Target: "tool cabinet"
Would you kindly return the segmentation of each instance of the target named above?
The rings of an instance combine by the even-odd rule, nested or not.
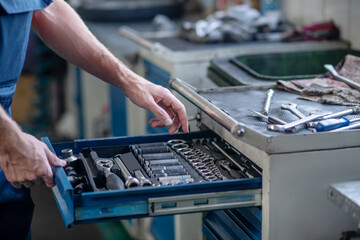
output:
[[[262,194],[261,239],[336,239],[340,237],[342,231],[356,229],[358,223],[352,219],[331,203],[327,198],[329,186],[334,183],[359,179],[360,130],[354,130],[338,132],[326,132],[314,133],[306,129],[300,129],[293,133],[282,133],[268,131],[265,123],[253,116],[249,110],[261,111],[267,90],[276,86],[245,86],[198,90],[179,80],[172,80],[170,86],[199,108],[200,114],[199,118],[202,125],[213,131],[262,168]],[[297,118],[288,112],[279,112],[279,106],[283,103],[293,102],[298,104],[300,110],[304,112],[338,112],[347,108],[343,106],[325,105],[313,102],[297,99],[297,95],[275,89],[269,114],[277,114],[284,120],[290,122]],[[204,231],[211,240],[213,236],[226,238],[226,219],[230,219],[228,211],[219,213],[211,213],[204,221]],[[245,218],[243,222],[247,223],[249,218]],[[354,114],[348,117],[359,117]],[[257,224],[250,224],[253,228]]]
[[[76,193],[63,168],[56,168],[55,176],[56,186],[52,189],[66,225],[107,220],[136,218],[197,212],[204,212],[202,232],[209,239],[228,238],[237,239],[329,239],[338,238],[343,230],[356,229],[357,223],[327,200],[327,188],[333,183],[359,179],[360,151],[359,130],[314,133],[303,128],[293,133],[270,132],[266,128],[266,124],[250,114],[249,109],[259,111],[262,105],[266,90],[272,86],[251,87],[247,86],[199,90],[178,79],[174,79],[169,83],[171,87],[199,109],[199,124],[202,131],[187,133],[178,133],[174,135],[159,134],[131,137],[79,140],[62,143],[52,143],[46,138],[42,139],[57,155],[61,155],[61,150],[71,148],[77,155],[85,149],[120,149],[121,154],[134,152],[130,147],[148,143],[167,142],[174,139],[181,139],[193,146],[200,143],[197,139],[211,139],[201,141],[219,143],[218,154],[229,147],[234,151],[229,154],[243,167],[242,163],[236,156],[242,156],[249,160],[258,173],[251,176],[232,179],[229,171],[226,178],[210,181],[204,180],[181,184],[171,182],[167,185],[158,183],[153,186],[131,188],[120,190],[105,190]],[[324,111],[339,111],[347,108],[343,106],[329,106],[298,99],[296,95],[275,89],[272,103],[269,114],[282,113],[281,117],[287,121],[293,121],[295,116],[285,112],[277,112],[278,103],[294,102],[298,104],[300,110],[309,112]],[[107,157],[116,155],[116,151],[104,153],[98,152],[99,157]],[[151,182],[156,183],[156,179],[150,178]],[[226,156],[218,158],[230,159]],[[139,161],[135,158],[133,162]]]

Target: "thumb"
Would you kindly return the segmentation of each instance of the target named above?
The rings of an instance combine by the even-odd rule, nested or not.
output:
[[[67,162],[61,159],[60,159],[48,149],[46,147],[45,151],[48,161],[51,164],[49,165],[55,166],[59,166],[63,167],[66,166]]]

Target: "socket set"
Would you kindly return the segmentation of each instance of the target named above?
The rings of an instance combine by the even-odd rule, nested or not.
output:
[[[173,139],[162,142],[135,144],[124,146],[98,147],[84,148],[77,154],[73,154],[72,149],[62,149],[63,158],[69,163],[64,169],[66,175],[74,190],[74,194],[80,194],[84,192],[96,192],[112,190],[121,190],[130,188],[149,187],[157,187],[161,186],[187,184],[218,181],[247,178],[256,178],[261,177],[261,169],[249,159],[239,152],[226,142],[217,138],[195,138],[191,140]]]

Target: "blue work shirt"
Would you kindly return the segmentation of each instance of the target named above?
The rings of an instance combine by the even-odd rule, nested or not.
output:
[[[0,103],[8,114],[11,116],[11,112],[10,108],[17,81],[20,76],[22,68],[24,63],[33,13],[33,11],[42,9],[48,6],[53,0],[0,0]],[[0,168],[0,239],[21,239],[30,238],[30,227],[33,210],[33,204],[30,195],[30,190],[25,188],[17,189],[13,188],[11,184],[7,181],[3,173]]]

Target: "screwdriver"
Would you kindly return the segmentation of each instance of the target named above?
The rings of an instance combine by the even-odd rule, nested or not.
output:
[[[259,112],[249,109],[249,111],[250,111],[266,119],[268,123],[276,124],[280,124],[282,125],[286,124],[286,122],[278,118],[274,117],[267,116]]]
[[[343,127],[348,126],[353,122],[360,121],[360,118],[357,118],[350,120],[348,118],[342,117],[338,119],[328,119],[320,121],[315,125],[315,131],[317,132],[328,131],[339,128]]]

